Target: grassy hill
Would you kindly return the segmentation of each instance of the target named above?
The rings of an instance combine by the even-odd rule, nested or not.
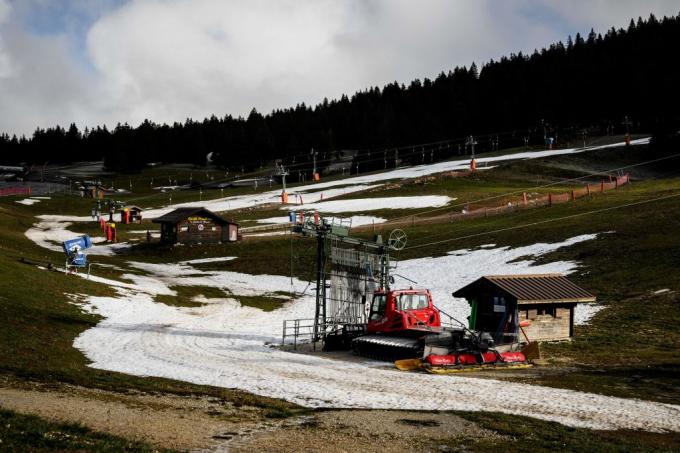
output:
[[[632,185],[571,203],[460,222],[420,225],[405,228],[411,246],[395,256],[399,260],[438,255],[457,248],[470,248],[489,243],[505,246],[522,246],[544,241],[555,242],[578,234],[608,232],[595,239],[550,253],[543,260],[575,260],[583,264],[573,280],[594,293],[607,308],[596,315],[589,325],[577,327],[574,342],[543,346],[551,364],[525,373],[492,377],[626,397],[680,404],[680,272],[680,197],[680,175],[668,173],[663,165],[630,167]],[[75,337],[98,322],[99,317],[81,311],[66,294],[108,295],[113,291],[105,286],[26,263],[62,263],[62,254],[40,248],[25,237],[24,232],[35,223],[37,214],[88,214],[91,201],[61,195],[32,206],[17,205],[16,198],[0,198],[0,351],[0,374],[14,380],[69,383],[117,391],[131,390],[212,395],[232,404],[259,407],[263,416],[286,416],[306,411],[291,404],[234,390],[206,387],[157,378],[142,378],[88,368],[86,358],[72,346]],[[645,147],[612,149],[556,158],[514,162],[465,178],[437,178],[425,184],[404,184],[400,187],[351,197],[437,194],[476,199],[592,173],[599,174],[603,169],[630,166],[645,160]],[[577,450],[586,445],[604,450],[614,441],[612,450],[669,449],[678,441],[677,434],[655,435],[640,433],[602,436],[596,432],[566,428],[557,424],[501,415],[465,414],[467,418],[505,436],[522,438],[525,442],[514,446],[539,449],[562,448]],[[125,268],[127,259],[160,262],[228,255],[240,257],[236,260],[202,265],[206,269],[225,269],[253,273],[289,274],[291,239],[274,237],[206,247],[154,248],[140,244],[123,256],[97,257],[97,261]],[[311,278],[314,243],[309,239],[293,238],[296,261],[293,273],[302,278]],[[480,450],[497,448],[503,443],[481,443],[457,439],[461,444]],[[241,221],[269,215],[266,209],[237,213]],[[98,267],[98,274],[117,279],[121,271]],[[548,440],[531,436],[526,427],[551,433]],[[548,190],[565,191],[570,183],[555,185]],[[378,210],[378,215],[394,216],[403,214]]]

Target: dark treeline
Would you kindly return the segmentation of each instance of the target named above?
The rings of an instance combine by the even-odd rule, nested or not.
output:
[[[263,115],[253,110],[247,118],[213,117],[200,121],[188,120],[170,125],[159,125],[147,120],[135,128],[123,123],[110,130],[102,126],[80,132],[76,126],[39,129],[29,138],[0,135],[0,153],[3,163],[36,164],[104,159],[108,169],[120,171],[137,171],[150,162],[178,162],[205,165],[207,153],[213,152],[214,162],[221,167],[248,170],[270,165],[273,159],[282,159],[289,164],[307,164],[311,147],[318,151],[322,168],[324,155],[329,158],[342,149],[361,149],[353,164],[362,163],[362,171],[390,165],[395,158],[416,163],[438,160],[460,152],[452,138],[474,135],[479,138],[478,151],[524,145],[526,139],[535,144],[544,141],[546,134],[555,137],[558,146],[567,137],[573,141],[583,129],[594,128],[622,134],[629,126],[635,131],[651,131],[659,121],[678,121],[680,66],[675,62],[680,52],[680,16],[658,20],[652,15],[646,20],[631,21],[627,29],[611,29],[603,35],[592,32],[586,37],[579,35],[528,55],[520,53],[478,66],[458,67],[433,79],[415,80],[407,86],[395,82],[380,88],[372,88],[312,107],[303,104]],[[411,144],[446,141],[446,146],[438,145],[394,151],[396,147]]]

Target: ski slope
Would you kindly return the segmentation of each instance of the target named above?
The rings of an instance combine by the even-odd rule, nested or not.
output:
[[[188,263],[149,264],[130,262],[130,266],[146,275],[130,274],[126,276],[132,283],[100,280],[118,289],[117,297],[73,296],[83,308],[105,317],[98,325],[82,333],[73,344],[92,361],[92,367],[142,376],[157,376],[216,386],[240,389],[260,395],[285,399],[309,407],[495,411],[528,416],[554,421],[570,426],[598,429],[637,429],[653,431],[680,431],[680,406],[611,397],[574,391],[460,376],[440,376],[416,373],[402,373],[383,363],[371,361],[348,362],[282,351],[267,344],[279,342],[283,319],[312,318],[314,308],[313,295],[307,294],[283,305],[270,313],[239,305],[238,296],[270,294],[276,291],[293,291],[300,295],[308,283],[282,276],[254,275],[223,271],[202,271]],[[472,250],[457,250],[440,257],[400,262],[398,269],[418,281],[420,286],[431,288],[436,302],[441,308],[462,320],[468,313],[467,303],[450,297],[450,292],[485,274],[574,272],[579,263],[563,261],[535,265],[532,259],[517,260],[522,257],[538,258],[557,249],[593,239],[597,235],[581,235],[562,242],[515,248],[488,246]],[[204,285],[229,289],[234,298],[200,299],[205,304],[197,308],[174,307],[153,301],[154,294],[173,294],[170,285]]]

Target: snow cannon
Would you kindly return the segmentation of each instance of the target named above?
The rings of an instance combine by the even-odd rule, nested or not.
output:
[[[81,252],[92,247],[92,243],[91,238],[87,235],[83,235],[79,237],[65,241],[62,244],[63,249],[67,257],[66,266],[69,267],[85,267],[87,263],[86,255]]]

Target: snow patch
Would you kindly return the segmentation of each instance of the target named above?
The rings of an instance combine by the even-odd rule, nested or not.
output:
[[[214,258],[209,258],[195,259],[181,262],[180,264],[185,264],[183,265],[210,263],[217,262],[230,261],[235,259],[238,257],[212,257]]]
[[[326,201],[322,201],[305,205],[304,209],[313,209],[323,213],[361,212],[374,210],[387,209],[413,209],[431,207],[441,207],[456,199],[445,196],[432,195],[428,196],[412,196],[390,197],[383,197]],[[286,210],[290,208],[284,207],[280,209]]]
[[[238,295],[259,295],[288,290],[301,295],[307,286],[306,282],[275,275],[253,275],[222,271],[201,271],[184,263],[157,264],[132,262],[131,266],[149,273],[145,279],[135,277],[135,283],[123,286],[112,281],[119,291],[119,297],[87,297],[87,306],[105,318],[97,326],[82,333],[73,343],[92,361],[92,367],[143,376],[157,376],[203,384],[242,389],[256,394],[285,399],[305,406],[316,407],[494,411],[531,416],[572,426],[602,429],[680,430],[680,406],[610,397],[567,390],[459,376],[444,376],[397,372],[373,361],[346,362],[287,352],[267,347],[265,343],[279,341],[283,319],[310,318],[314,312],[314,300],[311,294],[296,297],[270,313],[238,304]],[[533,245],[514,249],[507,247],[455,251],[441,257],[399,262],[399,272],[418,280],[420,286],[433,288],[434,298],[442,309],[464,319],[468,305],[450,297],[452,291],[485,274],[544,272],[571,272],[576,269],[576,262],[554,262],[535,266],[531,260],[513,261],[521,256],[540,256],[562,247],[593,239],[596,235],[581,235],[559,243]],[[154,302],[152,294],[166,290],[169,285],[207,285],[230,290],[234,298],[213,299],[199,308],[178,308]]]
[[[574,310],[574,325],[587,325],[593,316],[606,307],[600,304],[590,303],[581,303],[577,304]]]
[[[26,237],[38,245],[49,250],[60,252],[64,252],[61,243],[65,241],[82,235],[83,233],[72,232],[68,229],[72,224],[72,222],[62,220],[62,216],[43,215],[36,217],[40,220],[25,232]],[[100,255],[109,256],[114,255],[117,251],[128,247],[127,243],[116,243],[112,244],[107,244],[95,245],[91,248],[85,251],[85,255]],[[92,242],[96,244],[106,241],[103,237],[92,237]]]
[[[343,218],[351,220],[351,226],[356,227],[366,225],[376,224],[383,223],[387,221],[387,219],[379,217],[372,216],[358,215],[344,217]],[[269,224],[286,224],[290,223],[288,215],[283,217],[274,217],[262,219],[257,220],[258,223]]]
[[[19,200],[15,201],[16,203],[29,206],[40,202],[40,200],[31,198],[25,198],[27,199]]]

